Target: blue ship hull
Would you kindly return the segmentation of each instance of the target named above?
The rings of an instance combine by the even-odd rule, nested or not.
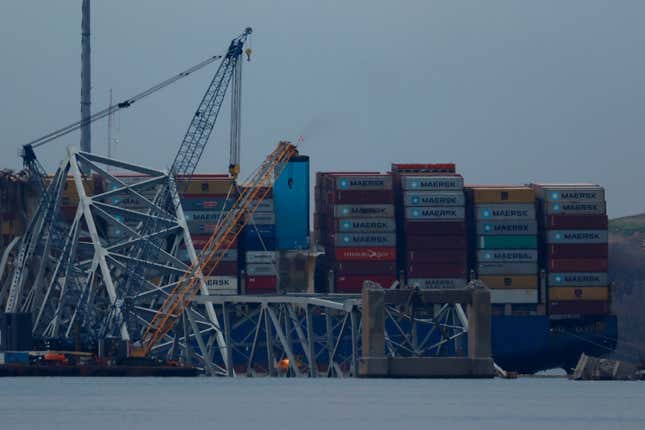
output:
[[[602,315],[558,320],[551,319],[547,316],[492,316],[492,348],[495,361],[504,369],[524,373],[532,373],[543,370],[558,368],[569,370],[575,366],[581,353],[597,356],[607,355],[616,348],[618,333],[616,315]]]

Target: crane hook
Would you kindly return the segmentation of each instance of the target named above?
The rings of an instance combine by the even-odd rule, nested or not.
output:
[[[252,52],[252,50],[249,46],[245,51],[245,53],[247,56],[247,61],[250,61]]]

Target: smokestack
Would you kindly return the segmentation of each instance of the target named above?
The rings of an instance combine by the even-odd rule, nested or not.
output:
[[[82,5],[82,45],[81,60],[82,64],[81,73],[81,121],[87,120],[91,114],[91,59],[90,36],[90,0],[83,0]],[[91,152],[91,125],[87,123],[81,127],[81,136],[80,145],[81,151],[87,152]]]

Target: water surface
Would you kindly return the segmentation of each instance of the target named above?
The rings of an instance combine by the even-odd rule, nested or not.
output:
[[[184,430],[206,426],[215,429],[236,429],[255,428],[288,430],[345,429],[421,429],[426,428],[512,430],[537,429],[645,429],[645,382],[574,382],[559,378],[523,378],[516,380],[391,380],[260,378],[253,379],[199,378],[186,379],[158,378],[0,378],[0,429],[56,429],[77,430],[165,429]]]

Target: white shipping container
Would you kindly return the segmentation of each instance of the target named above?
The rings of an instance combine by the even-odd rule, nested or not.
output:
[[[445,192],[429,191],[404,191],[404,206],[465,206],[465,200],[464,193],[461,191]]]
[[[498,304],[531,304],[538,303],[538,289],[490,289],[491,295],[491,303]]]
[[[274,201],[271,197],[266,199],[262,200],[257,207],[256,212],[256,213],[263,212],[274,212]],[[253,203],[254,206],[257,203]]]
[[[568,185],[564,184],[562,185],[546,185],[538,186],[537,190],[537,196],[544,200],[552,202],[576,202],[581,203],[588,202],[601,202],[605,200],[605,192],[604,188],[598,185],[584,184],[577,185],[573,184]]]
[[[606,204],[604,201],[588,202],[566,202],[546,202],[546,211],[547,215],[604,215],[606,212]]]
[[[337,234],[335,237],[335,245],[341,247],[355,247],[372,246],[391,247],[396,245],[396,235],[392,233],[358,233],[356,234]]]
[[[236,249],[231,249],[227,250],[218,250],[215,255],[223,255],[220,261],[225,262],[237,262],[238,256]],[[189,258],[187,249],[183,248],[178,250],[177,257],[181,260],[188,263],[190,262],[190,258]],[[198,259],[202,251],[201,249],[195,249]]]
[[[279,270],[277,265],[271,264],[247,264],[246,270],[247,276],[275,276],[279,275]]]
[[[538,273],[538,263],[516,263],[494,262],[482,262],[477,265],[477,273],[480,275],[532,275]]]
[[[395,219],[391,218],[365,218],[361,219],[357,218],[347,218],[338,220],[338,230],[342,232],[394,232],[396,229]]]
[[[549,230],[547,232],[546,243],[551,244],[600,244],[608,242],[608,232],[605,230]]]
[[[392,189],[392,179],[391,175],[383,174],[376,175],[351,175],[335,176],[335,186],[337,190],[388,190]]]
[[[477,259],[479,263],[490,262],[522,263],[532,263],[537,262],[538,258],[537,250],[529,249],[520,249],[516,250],[479,250],[477,253]]]
[[[238,288],[238,281],[237,277],[231,276],[210,276],[204,278],[204,280],[209,292],[209,294],[213,295],[220,294],[237,294]]]
[[[412,288],[429,289],[446,289],[465,288],[467,283],[466,279],[458,278],[409,278],[408,281],[408,287]]]
[[[355,217],[361,218],[372,217],[376,217],[389,218],[394,216],[394,206],[390,204],[379,205],[377,204],[365,204],[361,205],[334,205],[334,216],[338,218]]]
[[[247,251],[245,257],[247,263],[252,264],[273,264],[277,263],[278,259],[278,251]]]
[[[609,284],[608,275],[609,274],[601,272],[597,273],[589,272],[583,273],[553,273],[549,274],[549,285],[554,286],[579,287],[590,287],[595,286],[604,287]]]
[[[537,235],[537,222],[532,220],[528,220],[526,221],[481,221],[477,223],[476,231],[478,235]]]
[[[216,223],[221,221],[226,214],[221,211],[184,211],[184,215],[187,222],[195,222]]]
[[[453,206],[455,207],[410,207],[406,208],[405,213],[406,219],[411,221],[436,220],[448,220],[452,221],[457,220],[463,220],[465,216],[465,211],[464,207]]]
[[[459,176],[419,175],[403,175],[401,178],[403,190],[445,191],[450,190],[455,191],[462,190],[464,185],[463,177]]]
[[[500,220],[533,220],[536,218],[535,205],[531,204],[487,204],[483,205],[475,205],[476,219],[481,220],[497,219]]]
[[[272,225],[276,223],[276,218],[274,212],[256,212],[252,215],[250,214],[246,214],[246,222],[250,224],[265,225]]]

